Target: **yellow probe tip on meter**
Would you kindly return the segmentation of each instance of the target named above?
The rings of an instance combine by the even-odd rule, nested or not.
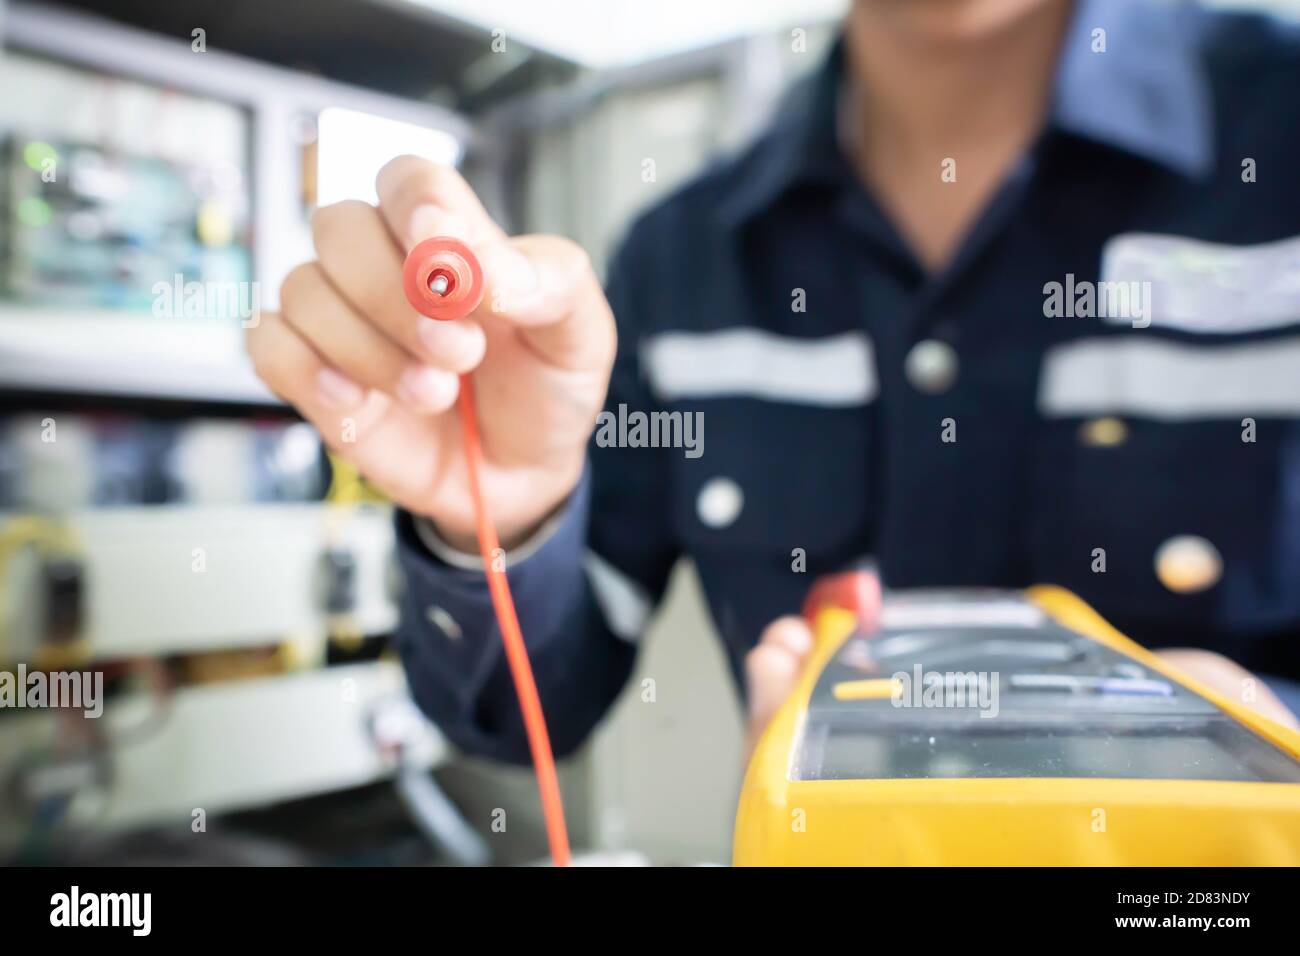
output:
[[[1041,585],[1025,591],[903,591],[882,596],[875,574],[856,570],[818,583],[805,606],[817,643],[797,688],[764,732],[748,768],[737,813],[733,862],[742,865],[1300,865],[1300,735],[1196,683],[1116,631],[1083,601],[1063,589]]]

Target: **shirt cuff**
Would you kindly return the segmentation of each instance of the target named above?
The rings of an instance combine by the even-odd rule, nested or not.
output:
[[[454,547],[445,541],[429,518],[412,515],[412,522],[417,538],[433,556],[449,566],[465,570],[485,571],[485,566],[481,555],[468,553]],[[566,519],[574,505],[574,495],[572,494],[554,512],[525,542],[505,552],[504,559],[506,567],[515,566],[533,555],[552,539]]]
[[[499,640],[484,642],[475,638],[490,636],[495,625],[488,584],[480,562],[446,544],[439,535],[431,542],[416,529],[419,519],[402,509],[395,516],[399,556],[405,580],[401,602],[404,639],[418,644],[422,655],[440,656],[439,667],[451,667],[458,675],[457,686],[461,691],[472,684],[502,644]],[[586,535],[590,496],[590,475],[585,469],[578,485],[554,517],[554,528],[543,526],[526,545],[534,551],[531,560],[520,559],[526,548],[512,549],[513,560],[504,560],[518,613],[531,645],[547,642],[561,627],[564,617],[582,594],[582,556]],[[428,630],[418,623],[427,620],[449,636],[466,638],[444,642],[422,640]],[[430,547],[434,543],[461,562],[474,561],[465,568],[445,560]]]

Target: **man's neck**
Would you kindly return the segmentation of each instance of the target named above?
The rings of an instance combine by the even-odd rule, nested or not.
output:
[[[1072,5],[1061,0],[1039,4],[1013,20],[974,38],[951,39],[898,29],[873,1],[854,4],[847,22],[847,55],[861,144],[885,141],[906,152],[928,156],[938,149],[949,155],[962,146],[987,142],[990,138],[1026,140],[1038,130],[1047,108],[1058,51]]]
[[[1037,3],[1005,22],[964,37],[946,36],[940,30],[901,29],[894,0],[859,0],[847,22],[848,94],[842,132],[860,174],[926,270],[939,271],[950,259],[1011,168],[1036,137],[1048,106],[1057,56],[1071,8],[1065,0]]]

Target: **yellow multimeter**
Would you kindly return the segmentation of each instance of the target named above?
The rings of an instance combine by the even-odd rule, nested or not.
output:
[[[1300,735],[1196,683],[1117,632],[1079,598],[1058,587],[1038,586],[1024,592],[900,591],[882,599],[873,574],[851,571],[814,590],[806,609],[818,641],[797,689],[766,730],[751,760],[741,794],[734,838],[734,862],[739,865],[1300,865]]]

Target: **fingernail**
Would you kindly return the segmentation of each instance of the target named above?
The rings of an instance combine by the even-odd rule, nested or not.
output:
[[[397,390],[398,396],[408,404],[430,411],[440,411],[450,406],[455,396],[458,385],[456,376],[451,373],[428,367],[415,366],[405,371],[399,379]]]
[[[429,354],[438,364],[459,372],[469,371],[482,359],[485,343],[480,326],[458,322],[445,322],[422,317],[417,321],[416,332],[422,344]]]
[[[527,293],[532,291],[539,285],[537,271],[528,257],[507,244],[501,243],[490,247],[484,252],[482,264],[486,276],[491,283],[517,293]]]
[[[334,408],[347,408],[360,403],[364,396],[364,390],[357,384],[331,368],[322,368],[317,374],[317,387],[322,400]]]

